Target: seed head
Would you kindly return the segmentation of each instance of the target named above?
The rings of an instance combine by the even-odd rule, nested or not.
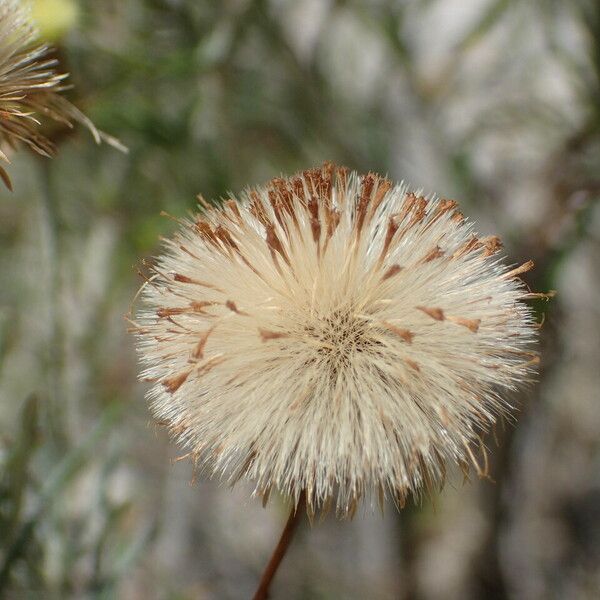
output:
[[[310,513],[334,503],[340,516],[352,515],[360,498],[373,492],[403,505],[406,496],[442,483],[447,462],[466,466],[474,456],[470,445],[479,441],[479,433],[511,408],[502,395],[530,379],[536,358],[530,351],[536,329],[530,309],[522,302],[529,295],[517,276],[531,265],[510,269],[498,254],[501,247],[498,237],[479,238],[451,200],[423,197],[372,173],[362,175],[328,164],[287,179],[275,179],[215,208],[201,199],[202,213],[184,221],[157,261],[143,291],[145,306],[138,315],[139,352],[146,367],[142,376],[155,383],[149,394],[155,415],[190,452],[199,467],[232,483],[243,477],[254,481],[256,493],[267,496],[272,487],[296,501],[304,491]]]
[[[89,129],[97,143],[103,140],[122,150],[127,150],[116,139],[97,130],[91,121],[73,105],[59,94],[65,89],[66,75],[56,71],[58,61],[50,56],[51,48],[37,43],[37,33],[29,18],[29,11],[23,7],[22,3],[15,0],[0,0],[0,143],[14,148],[21,143],[43,156],[52,156],[56,149],[53,143],[39,131],[41,117],[45,117],[72,128],[72,122],[78,122]],[[11,182],[4,168],[0,167],[0,176],[7,187],[11,189]],[[9,162],[7,157],[0,149],[0,159]]]

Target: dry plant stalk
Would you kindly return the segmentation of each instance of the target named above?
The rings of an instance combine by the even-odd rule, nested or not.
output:
[[[20,1],[13,0],[0,0],[0,143],[14,149],[20,144],[24,144],[40,155],[53,156],[57,148],[40,130],[40,118],[45,117],[72,128],[74,122],[84,125],[91,133],[97,143],[104,141],[123,151],[127,150],[118,140],[98,130],[86,116],[60,94],[67,88],[65,81],[67,74],[57,72],[58,61],[50,56],[51,47],[37,43],[37,31],[30,21],[29,12]],[[0,165],[0,177],[8,188],[12,189],[10,179],[5,169]],[[10,162],[6,154],[0,149],[0,160]]]
[[[363,176],[331,163],[248,190],[216,207],[200,198],[201,214],[180,221],[180,230],[168,240],[142,290],[144,304],[135,323],[144,379],[154,383],[149,394],[154,414],[188,452],[199,469],[233,484],[241,478],[252,480],[265,502],[273,488],[291,499],[294,507],[302,497],[310,516],[333,505],[340,517],[352,516],[364,496],[403,506],[407,497],[442,485],[447,464],[473,465],[480,476],[487,476],[487,456],[479,465],[473,452],[480,447],[480,433],[512,409],[504,396],[532,378],[538,359],[531,350],[538,334],[532,311],[524,302],[530,293],[518,276],[533,266],[509,267],[499,254],[502,245],[497,237],[479,238],[452,200],[425,197],[372,173]]]

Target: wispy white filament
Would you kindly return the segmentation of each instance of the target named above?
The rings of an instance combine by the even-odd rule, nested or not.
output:
[[[420,197],[375,175],[361,176],[329,165],[287,179],[275,180],[217,208],[206,206],[196,218],[181,222],[181,229],[166,245],[143,292],[145,306],[138,316],[139,351],[146,367],[142,376],[155,383],[149,394],[154,413],[192,454],[200,468],[232,482],[244,476],[255,482],[257,493],[268,494],[272,487],[296,500],[305,490],[310,511],[334,503],[342,516],[354,511],[358,499],[373,491],[402,503],[407,494],[442,481],[446,462],[468,464],[469,444],[477,440],[478,433],[510,408],[501,395],[529,379],[536,358],[530,353],[536,330],[530,309],[522,301],[529,295],[517,276],[530,265],[511,270],[498,255],[499,238],[477,238],[452,201]]]

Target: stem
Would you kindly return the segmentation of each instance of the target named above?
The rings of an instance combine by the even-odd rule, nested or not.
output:
[[[278,543],[262,575],[259,585],[255,594],[252,600],[266,600],[268,597],[269,588],[274,577],[281,562],[284,557],[292,539],[294,532],[301,518],[304,511],[306,501],[305,492],[302,492],[299,499],[297,506],[292,506],[291,511]]]
[[[48,280],[47,301],[49,312],[50,329],[44,352],[43,364],[47,383],[48,402],[41,404],[45,410],[51,441],[57,449],[64,450],[66,441],[66,426],[65,422],[63,374],[64,360],[64,324],[60,311],[62,243],[63,231],[59,209],[59,203],[54,187],[50,162],[46,157],[36,157],[39,168],[41,193],[42,223],[47,240],[48,262],[45,266]]]

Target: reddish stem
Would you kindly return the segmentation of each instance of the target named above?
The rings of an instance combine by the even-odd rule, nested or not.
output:
[[[268,598],[269,588],[281,562],[285,555],[289,546],[296,528],[301,518],[305,508],[305,493],[303,492],[300,496],[297,506],[293,506],[278,543],[262,575],[259,585],[255,594],[252,600],[265,600]]]

